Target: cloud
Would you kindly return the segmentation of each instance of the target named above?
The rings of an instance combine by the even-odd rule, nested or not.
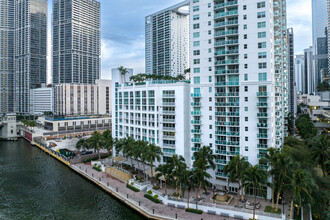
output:
[[[287,10],[288,28],[293,27],[294,34],[295,48],[295,53],[298,54],[304,52],[302,51],[312,45],[312,27],[311,0],[288,0],[287,3]]]
[[[102,78],[107,79],[111,79],[111,69],[121,66],[124,66],[128,68],[133,68],[135,73],[145,72],[145,64],[144,59],[145,55],[145,46],[144,37],[145,36],[141,35],[136,38],[132,40],[128,41],[117,41],[110,39],[103,38],[101,46],[101,68]]]

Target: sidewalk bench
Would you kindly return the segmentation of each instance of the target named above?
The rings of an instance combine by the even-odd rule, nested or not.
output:
[[[185,209],[185,206],[183,205],[177,205],[177,208],[181,209]]]
[[[208,214],[215,215],[216,215],[216,212],[212,210],[208,210]]]
[[[229,214],[227,213],[222,213],[221,211],[220,216],[227,217],[229,217]]]
[[[234,214],[234,218],[237,219],[244,219],[243,216],[235,215]]]
[[[171,207],[175,207],[175,204],[171,203],[168,203],[168,206]]]

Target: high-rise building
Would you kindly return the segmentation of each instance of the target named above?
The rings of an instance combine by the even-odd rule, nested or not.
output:
[[[287,115],[288,107],[287,37],[286,18],[286,0],[261,1],[257,0],[242,1],[230,0],[207,0],[199,1],[191,0],[190,4],[191,10],[190,20],[191,70],[191,91],[194,103],[201,103],[191,107],[191,129],[195,131],[191,133],[191,151],[196,151],[205,144],[212,147],[216,156],[216,170],[212,174],[212,183],[223,188],[227,186],[227,177],[222,170],[232,157],[239,154],[252,164],[257,164],[269,147],[283,147],[284,138],[287,134],[287,129],[284,124],[284,119]],[[237,186],[233,185],[229,190],[233,191],[237,190]],[[195,41],[201,42],[197,47],[193,45]]]
[[[295,113],[296,99],[296,86],[295,82],[296,82],[295,78],[294,65],[294,37],[293,28],[289,28],[287,31],[288,47],[287,45],[288,53],[287,51],[288,57],[288,61],[287,59],[288,67],[288,98],[289,96],[288,104],[289,112],[294,116],[296,112]]]
[[[42,84],[46,83],[47,71],[46,65],[47,47],[47,0],[16,0],[15,3],[15,84],[16,112],[22,114],[30,114],[30,89],[38,87]]]
[[[15,27],[15,5],[13,0],[0,0],[0,62],[0,112],[1,114],[14,112],[14,85],[15,63]]]
[[[306,94],[305,87],[306,89],[306,81],[307,79],[305,77],[305,69],[304,71],[305,66],[304,61],[305,63],[305,59],[303,54],[299,55],[296,55],[294,62],[295,68],[294,66],[295,75],[295,79],[298,92],[302,94]]]
[[[100,3],[95,0],[53,0],[53,19],[52,23],[53,37],[53,84],[70,83],[94,84],[96,80],[100,78]]]
[[[316,80],[315,79],[316,76],[315,71],[313,60],[313,54],[314,50],[312,46],[310,46],[310,47],[304,50],[304,59],[305,57],[304,65],[305,63],[304,72],[305,70],[304,78],[306,79],[306,83],[304,84],[305,88],[303,88],[303,92],[304,94],[308,94],[315,93],[316,90],[315,85]]]
[[[169,75],[174,76],[184,74],[185,70],[189,68],[189,0],[185,1],[150,15],[145,18],[146,52],[146,74]],[[199,42],[195,42],[196,46]]]
[[[327,0],[312,0],[312,11],[313,45],[313,55],[315,74],[314,84],[312,92],[316,92],[317,85],[322,82],[323,78],[327,77],[328,73],[327,74],[328,64],[328,53],[327,30]]]

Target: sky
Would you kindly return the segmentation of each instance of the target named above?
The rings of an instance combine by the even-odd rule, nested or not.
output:
[[[145,29],[144,25],[146,16],[180,2],[182,0],[121,0],[117,1],[113,0],[99,0],[101,4],[101,79],[111,79],[111,69],[121,66],[134,69],[134,73],[145,73]],[[287,27],[293,27],[295,44],[295,54],[300,54],[306,48],[312,44],[312,33],[311,10],[311,0],[287,0],[287,9],[288,23]],[[49,32],[50,34],[52,7],[52,0],[49,0],[49,17]],[[48,65],[48,74],[51,75],[51,61],[49,58]],[[48,57],[50,57],[51,51],[50,43],[48,43]],[[49,35],[48,39],[51,43],[51,36]]]

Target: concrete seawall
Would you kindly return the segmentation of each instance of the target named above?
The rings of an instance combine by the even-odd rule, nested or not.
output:
[[[48,149],[40,145],[39,143],[32,141],[31,144],[37,146],[38,148],[51,156],[64,164],[69,167],[74,171],[99,187],[103,190],[108,193],[121,202],[129,207],[133,209],[145,217],[149,219],[160,220],[169,220],[174,218],[169,218],[152,214],[150,211],[145,209],[137,204],[136,204],[131,200],[128,199],[116,192],[116,190],[112,189],[111,189],[105,185],[101,182],[85,173],[80,170],[72,165],[61,157],[53,153]]]

